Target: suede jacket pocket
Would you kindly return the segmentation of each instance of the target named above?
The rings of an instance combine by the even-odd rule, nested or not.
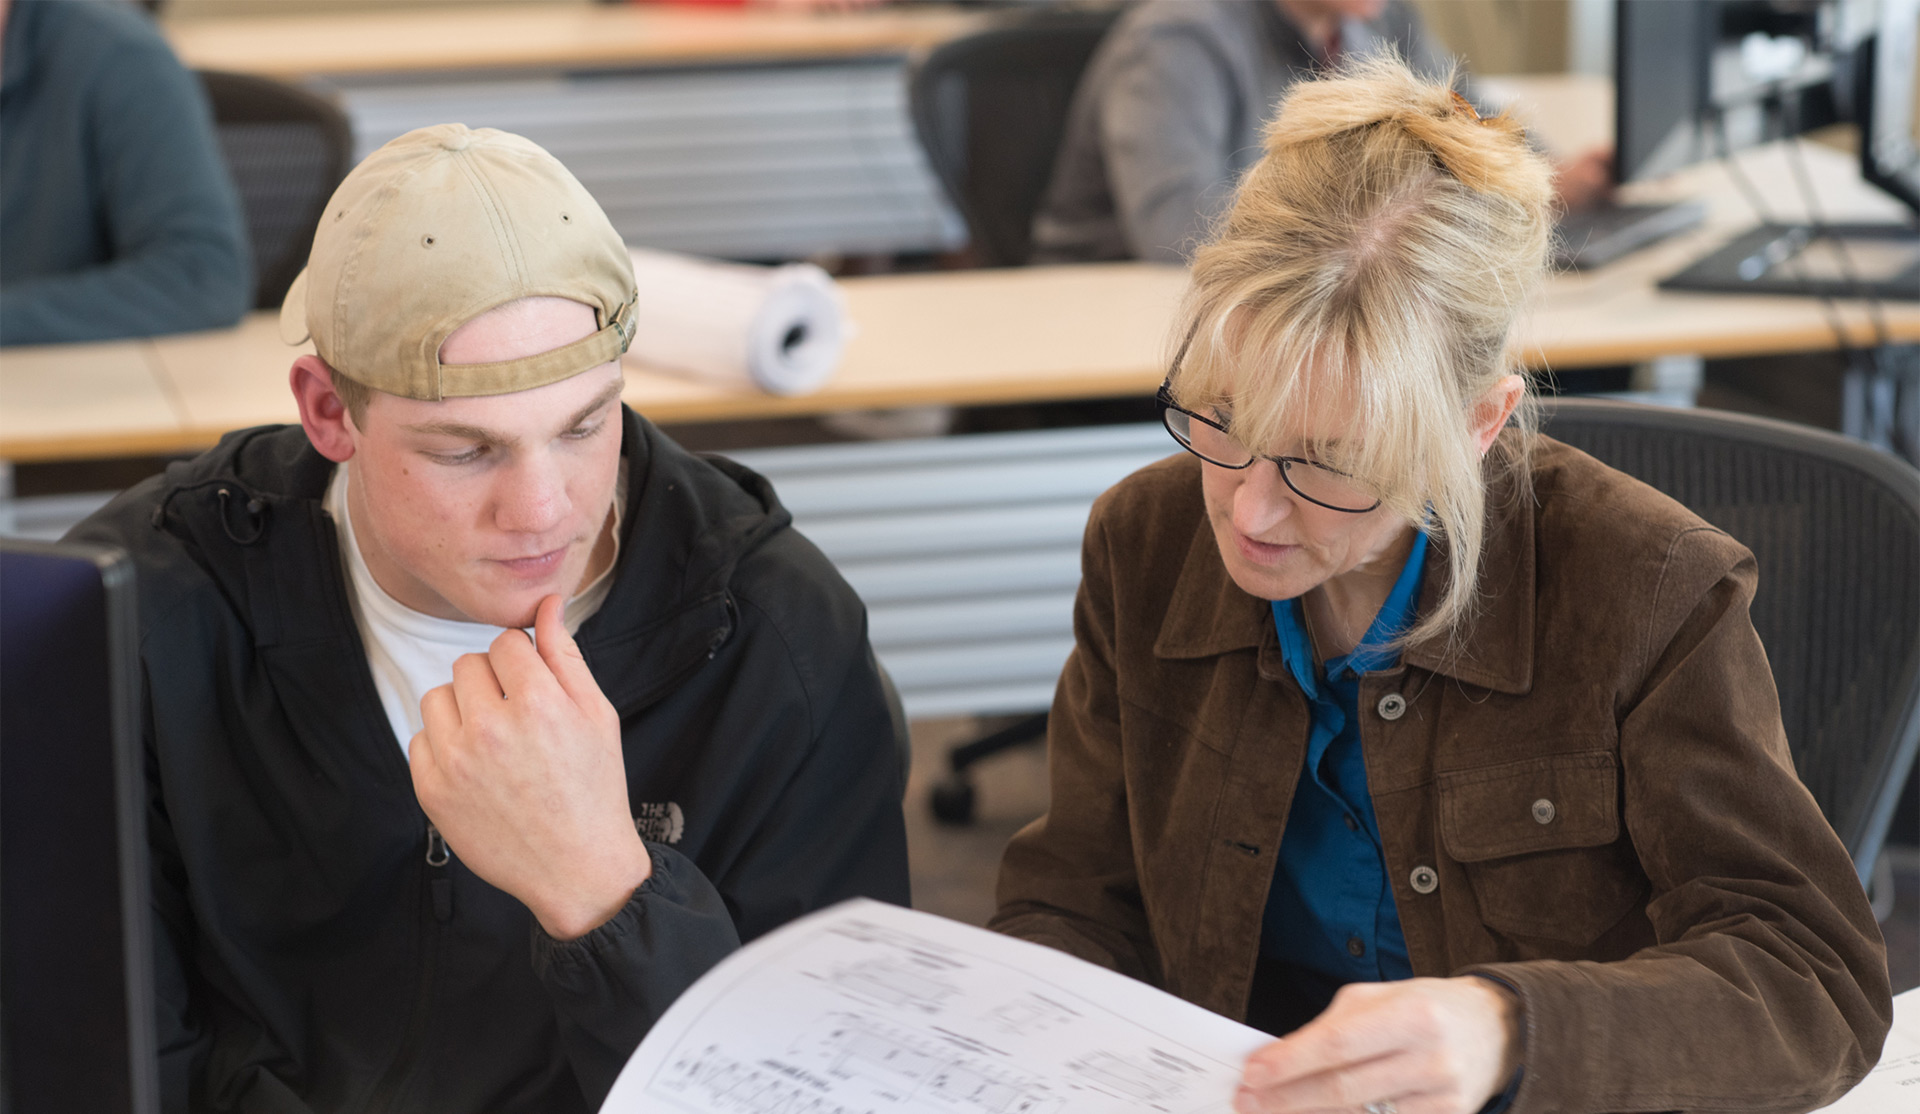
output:
[[[1545,938],[1580,945],[1592,942],[1624,916],[1648,889],[1635,856],[1621,838],[1616,755],[1609,749],[1553,755],[1442,774],[1437,779],[1441,832],[1448,855],[1464,866],[1485,925],[1508,936]]]

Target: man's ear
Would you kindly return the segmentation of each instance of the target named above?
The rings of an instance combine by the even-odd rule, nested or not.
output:
[[[302,425],[312,445],[322,456],[337,463],[345,462],[354,454],[356,431],[345,403],[333,386],[331,368],[316,355],[304,355],[297,358],[291,367],[289,384],[299,408]]]

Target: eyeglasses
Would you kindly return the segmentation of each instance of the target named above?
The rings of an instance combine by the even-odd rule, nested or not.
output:
[[[1155,397],[1166,429],[1181,446],[1207,463],[1234,470],[1246,469],[1262,458],[1275,462],[1284,482],[1294,493],[1316,505],[1345,513],[1365,513],[1378,507],[1381,501],[1348,475],[1301,457],[1258,455],[1227,432],[1225,426],[1205,416],[1181,408],[1174,403],[1168,385],[1164,382]]]

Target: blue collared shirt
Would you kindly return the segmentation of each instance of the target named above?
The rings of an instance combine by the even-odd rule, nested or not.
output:
[[[1410,626],[1428,546],[1426,535],[1418,535],[1386,601],[1354,652],[1327,660],[1323,674],[1316,666],[1310,638],[1301,622],[1298,600],[1273,601],[1272,607],[1283,659],[1310,703],[1311,721],[1305,764],[1295,793],[1263,919],[1261,955],[1318,971],[1342,982],[1411,978],[1409,956],[1388,880],[1360,742],[1357,701],[1360,676],[1395,665],[1399,654],[1382,647]]]

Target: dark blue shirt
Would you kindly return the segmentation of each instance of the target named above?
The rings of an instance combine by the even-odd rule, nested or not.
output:
[[[0,345],[50,343],[160,334],[232,325],[249,308],[252,273],[239,199],[229,178],[202,86],[178,61],[149,18],[127,4],[90,0],[14,0],[6,20],[0,69]]]
[[[1419,534],[1386,601],[1354,652],[1327,660],[1324,673],[1316,667],[1311,640],[1301,621],[1298,600],[1273,601],[1272,607],[1284,661],[1310,703],[1311,723],[1304,768],[1299,778],[1263,920],[1261,955],[1322,973],[1341,982],[1390,980],[1412,977],[1407,949],[1387,875],[1360,742],[1357,702],[1360,676],[1393,666],[1399,654],[1383,647],[1410,626],[1428,545],[1425,534]]]
[[[1311,724],[1305,765],[1298,783],[1262,925],[1261,956],[1318,971],[1340,982],[1396,980],[1413,976],[1386,870],[1359,737],[1358,684],[1364,673],[1393,667],[1399,654],[1380,648],[1410,627],[1428,547],[1427,536],[1419,534],[1386,601],[1353,653],[1329,659],[1323,672],[1316,667],[1311,640],[1301,620],[1298,600],[1274,601],[1272,607],[1284,661],[1310,702]],[[1524,1077],[1518,1067],[1503,1089],[1484,1105],[1479,1114],[1504,1114]]]

